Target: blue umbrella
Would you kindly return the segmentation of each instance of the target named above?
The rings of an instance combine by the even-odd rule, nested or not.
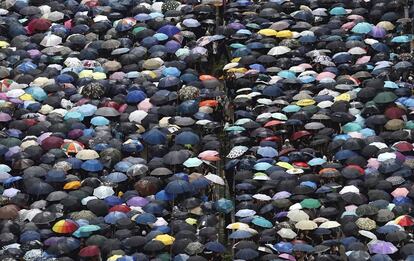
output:
[[[152,17],[148,14],[144,13],[140,13],[135,16],[134,17],[135,20],[142,22],[144,22],[152,19]]]
[[[239,259],[246,260],[251,260],[256,259],[259,255],[259,253],[257,251],[250,248],[243,248],[245,249],[241,249],[236,252],[235,257]]]
[[[125,213],[118,211],[113,211],[106,215],[104,218],[105,223],[111,224],[115,224],[118,220],[126,218],[128,218],[128,217]]]
[[[167,136],[162,132],[158,129],[154,128],[146,132],[142,135],[144,142],[145,142],[152,145],[163,144],[165,144],[167,140]]]
[[[296,79],[296,74],[292,71],[287,70],[283,70],[281,71],[277,74],[277,75],[283,78],[288,79]]]
[[[66,174],[63,170],[59,170],[53,169],[47,173],[45,181],[48,182],[64,182],[66,179]]]
[[[126,97],[126,102],[130,104],[136,104],[142,101],[147,98],[146,94],[142,91],[138,90],[133,90],[135,91],[128,92],[127,96]]]
[[[365,34],[369,33],[372,29],[373,25],[366,22],[360,22],[354,26],[351,31],[358,34]]]
[[[182,24],[187,27],[191,28],[198,27],[201,25],[200,22],[199,23],[196,19],[190,18],[189,18],[184,20],[183,20]]]
[[[212,183],[209,180],[203,177],[199,177],[201,178],[198,178],[194,180],[190,183],[195,189],[203,189],[209,186]]]
[[[281,242],[279,243],[278,243],[273,246],[278,252],[285,253],[292,253],[293,249],[293,244],[288,242]]]
[[[152,214],[148,213],[144,213],[139,215],[138,215],[135,220],[136,223],[138,224],[147,225],[155,223],[157,220],[157,218]]]
[[[220,242],[214,241],[210,241],[205,244],[205,248],[210,251],[218,253],[223,253],[227,250],[226,249]]]
[[[314,247],[308,244],[300,243],[298,243],[293,245],[293,251],[303,252],[307,252],[308,253],[313,252],[315,251]]]
[[[174,36],[176,34],[180,33],[181,31],[178,27],[171,25],[166,25],[162,27],[156,32],[161,33],[163,33],[169,36],[170,37]]]
[[[199,108],[198,103],[196,100],[189,100],[182,102],[177,109],[179,114],[184,115],[189,115],[189,116],[194,114],[197,113]]]
[[[277,150],[271,147],[267,146],[265,147],[259,147],[257,151],[257,155],[258,154],[263,157],[273,158],[274,157],[278,156],[278,154]]]
[[[408,35],[402,35],[400,36],[396,36],[392,38],[391,42],[396,43],[409,43],[411,41],[412,37]]]
[[[91,122],[92,125],[99,126],[104,126],[109,125],[110,121],[106,118],[102,116],[95,116],[97,117],[93,117],[90,122]]]
[[[35,100],[39,101],[43,101],[48,97],[46,92],[41,88],[39,87],[33,86],[28,88],[27,89],[26,87],[25,92],[30,94]]]
[[[174,195],[172,194],[168,194],[170,193],[165,192],[165,190],[162,190],[160,191],[155,194],[155,198],[156,200],[169,201],[174,199]]]
[[[132,139],[127,141],[122,144],[122,151],[128,152],[130,153],[137,152],[141,152],[144,148],[143,144],[138,140],[132,140]]]
[[[230,239],[244,239],[249,238],[253,236],[250,232],[243,230],[238,230],[236,231],[231,233],[229,236]]]
[[[218,212],[219,211],[221,213],[227,214],[231,212],[234,208],[233,202],[230,200],[222,198],[217,201],[216,201],[214,205]]]
[[[117,163],[114,167],[115,171],[123,172],[127,172],[127,171],[133,164],[130,162],[125,161],[121,161]]]
[[[105,177],[105,180],[111,182],[115,183],[119,183],[127,180],[128,178],[128,176],[121,172],[113,172],[111,173]]]
[[[123,200],[120,198],[116,196],[112,195],[110,196],[109,196],[103,199],[108,205],[112,207],[112,206],[119,205],[123,203]]]
[[[178,86],[182,83],[181,82],[179,78],[175,76],[166,76],[162,78],[161,78],[158,84],[158,88],[162,88],[165,89]]]
[[[162,74],[165,76],[170,76],[179,77],[181,75],[181,71],[175,67],[167,67],[162,70]]]
[[[88,160],[82,163],[81,168],[84,170],[92,172],[98,172],[103,170],[103,165],[99,160],[93,159],[92,160]]]
[[[284,94],[283,93],[282,89],[279,86],[275,85],[270,85],[272,86],[265,87],[262,93],[264,95],[272,97],[278,97]]]
[[[97,111],[97,107],[91,104],[86,104],[79,106],[77,109],[77,111],[81,113],[82,115],[87,116],[92,116]]]
[[[168,193],[175,195],[193,191],[192,190],[192,187],[189,182],[182,180],[176,180],[169,182],[165,188],[165,191]]]
[[[199,136],[196,134],[190,131],[185,131],[183,132],[182,132],[175,137],[175,142],[176,144],[187,145],[185,144],[195,145],[199,143],[200,141]]]
[[[17,70],[22,73],[27,73],[31,71],[36,69],[37,67],[37,65],[29,61],[28,62],[24,62],[17,66]]]
[[[155,214],[155,215],[162,214],[164,210],[164,207],[158,203],[152,202],[143,207],[143,210],[148,213]]]
[[[69,157],[71,158],[67,158],[65,161],[71,164],[73,170],[74,169],[81,169],[81,166],[83,162],[81,161],[83,160],[78,159],[75,157]]]
[[[335,159],[338,160],[345,160],[354,156],[355,156],[359,155],[355,152],[350,150],[340,150],[342,151],[338,151],[335,155]]]

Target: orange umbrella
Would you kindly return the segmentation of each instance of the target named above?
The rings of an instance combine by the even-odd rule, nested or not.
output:
[[[216,80],[218,79],[211,75],[202,75],[198,78],[202,81],[211,80]]]
[[[63,188],[63,189],[68,190],[75,190],[80,188],[81,186],[81,182],[79,181],[73,181],[66,183]]]
[[[207,106],[210,107],[214,107],[218,106],[218,101],[216,100],[207,100],[203,101],[199,103],[199,107]]]

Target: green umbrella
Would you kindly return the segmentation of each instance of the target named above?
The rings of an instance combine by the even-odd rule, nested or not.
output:
[[[353,122],[350,122],[346,124],[342,127],[342,129],[344,133],[355,132],[359,131],[363,128],[357,123]]]
[[[300,202],[301,206],[304,208],[312,209],[317,208],[319,208],[321,205],[320,201],[316,199],[310,198],[306,199],[305,199]]]
[[[375,103],[380,104],[384,104],[394,102],[398,97],[392,92],[381,92],[377,94],[373,100]]]
[[[258,216],[259,217],[255,217],[252,221],[252,223],[260,227],[265,228],[272,228],[273,226],[273,224],[268,220],[262,217]]]

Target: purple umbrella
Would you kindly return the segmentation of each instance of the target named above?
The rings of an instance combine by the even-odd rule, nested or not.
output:
[[[243,24],[235,22],[231,23],[226,26],[231,29],[237,30],[242,29],[246,28],[245,27]]]
[[[7,122],[11,120],[12,119],[10,115],[6,113],[2,112],[0,112],[0,122]]]
[[[381,254],[392,254],[398,251],[398,250],[393,244],[389,242],[379,240],[372,243],[368,244],[369,251],[372,253]]]
[[[275,200],[276,199],[280,199],[289,198],[291,195],[292,194],[286,191],[282,191],[277,193],[271,198]]]
[[[142,207],[148,204],[149,202],[148,200],[142,197],[136,196],[135,196],[131,198],[126,202],[127,204],[127,205],[135,207]]]
[[[386,34],[386,32],[384,28],[376,26],[373,26],[370,32],[369,31],[369,35],[373,36],[375,38],[384,38]]]

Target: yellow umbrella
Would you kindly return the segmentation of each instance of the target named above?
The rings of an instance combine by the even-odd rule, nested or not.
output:
[[[260,34],[266,36],[275,36],[277,35],[277,31],[272,29],[263,29],[259,31],[258,30],[258,34]]]
[[[24,94],[19,97],[19,98],[24,101],[32,101],[34,100],[32,96],[33,95],[31,95],[27,93]]]
[[[296,101],[296,105],[301,106],[308,106],[312,105],[316,103],[315,100],[311,99],[301,99],[303,100],[299,100],[297,103]]]
[[[167,234],[160,234],[162,235],[158,235],[153,239],[161,242],[166,246],[171,245],[174,243],[175,239],[175,238]]]
[[[290,164],[286,162],[277,162],[276,165],[286,169],[293,169],[294,167]]]
[[[80,77],[78,78],[92,78],[93,75],[93,71],[91,70],[84,70],[80,72],[78,76]]]
[[[92,78],[96,80],[102,80],[107,78],[106,74],[102,72],[95,72],[92,74]]]
[[[114,255],[110,257],[106,260],[109,261],[115,261],[124,256],[121,255]]]
[[[236,229],[240,229],[244,228],[245,229],[249,228],[249,225],[244,223],[238,222],[234,223],[232,223],[227,226],[227,227],[225,228],[234,230]]]
[[[196,225],[197,224],[197,220],[193,218],[188,218],[184,220],[186,221],[185,222],[191,225]]]
[[[232,68],[227,71],[230,73],[243,73],[247,72],[247,69],[245,68]]]
[[[8,42],[4,41],[0,41],[0,48],[6,48],[10,46],[10,44]]]
[[[390,31],[394,29],[395,27],[391,22],[387,21],[383,21],[379,22],[376,26],[381,27],[388,31]]]
[[[277,32],[276,37],[281,38],[292,38],[293,36],[293,32],[289,30],[284,30]]]
[[[349,102],[351,99],[351,97],[349,93],[342,93],[344,94],[340,94],[340,95],[335,97],[334,100],[335,101],[344,101]]]
[[[238,63],[241,59],[241,57],[236,57],[232,59],[231,62],[234,63]]]

